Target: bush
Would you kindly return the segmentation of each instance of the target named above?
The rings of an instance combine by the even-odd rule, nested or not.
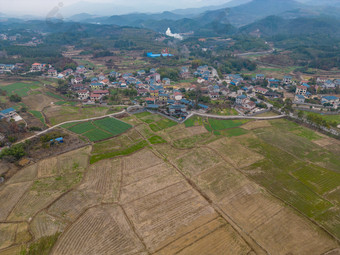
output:
[[[0,159],[6,159],[11,162],[17,161],[26,155],[25,147],[24,144],[19,144],[12,146],[13,147],[3,149],[0,154]]]
[[[23,99],[21,97],[16,94],[15,95],[11,95],[9,98],[11,102],[19,102]]]

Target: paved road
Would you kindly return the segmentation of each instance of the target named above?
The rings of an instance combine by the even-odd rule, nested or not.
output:
[[[30,137],[24,139],[14,144],[18,144],[32,139],[50,131],[54,129],[55,128],[59,127],[62,125],[75,122],[83,122],[100,119],[108,117],[113,117],[127,112],[125,111],[127,110],[123,110],[123,111],[106,115],[98,117],[89,118],[80,120],[73,120],[64,122],[56,125],[40,132]]]
[[[238,115],[232,116],[226,116],[207,114],[196,112],[192,112],[192,115],[196,115],[198,116],[211,118],[222,119],[232,119],[249,119],[260,120],[264,120],[279,119],[285,117],[285,115],[272,116],[262,117],[244,116],[236,116]]]

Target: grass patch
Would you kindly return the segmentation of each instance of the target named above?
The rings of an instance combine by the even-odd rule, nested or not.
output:
[[[197,116],[194,116],[188,119],[184,122],[185,126],[185,127],[189,127],[198,126],[202,125],[202,118]]]
[[[32,243],[26,248],[22,249],[22,250],[20,253],[20,255],[48,255],[56,242],[57,241],[60,234],[58,231],[56,234],[50,236],[44,237],[43,237]]]
[[[30,110],[29,112],[35,117],[39,119],[43,124],[45,124],[45,120],[42,113],[39,111]]]
[[[89,131],[83,134],[82,135],[88,138],[91,142],[95,142],[107,139],[112,137],[112,134],[106,132],[100,129],[96,129]]]
[[[162,137],[158,136],[154,136],[148,139],[148,141],[152,144],[160,144],[167,143],[167,141],[165,141]]]
[[[130,124],[126,123],[114,118],[103,118],[105,119],[97,120],[93,121],[94,124],[101,129],[102,129],[110,133],[114,136],[121,134],[133,127]]]
[[[160,131],[167,128],[172,127],[178,124],[174,121],[167,119],[166,120],[165,118],[161,120],[151,124],[148,126],[152,129],[151,130],[155,132]]]
[[[221,131],[220,130],[221,135],[223,135],[227,137],[234,137],[243,135],[248,133],[248,131],[244,129],[240,128],[232,128],[234,129],[229,129]]]
[[[84,122],[80,123],[69,128],[68,129],[73,132],[77,134],[83,134],[92,130],[96,129],[96,126],[93,125],[92,122]]]
[[[90,164],[93,164],[101,160],[112,158],[118,156],[123,156],[128,155],[142,149],[148,145],[148,143],[144,140],[128,148],[118,151],[111,152],[98,155],[95,155],[91,156],[90,160]]]
[[[208,131],[219,131],[227,129],[239,127],[249,121],[247,120],[227,120],[211,119],[212,118],[208,119],[208,123],[209,125],[206,124],[205,127],[206,127]]]
[[[28,96],[28,94],[32,89],[36,89],[39,88],[38,84],[39,84],[38,82],[28,83],[18,82],[9,85],[1,86],[0,87],[1,90],[6,91],[8,97],[9,96],[15,94],[17,94],[22,97]]]
[[[62,100],[63,102],[64,99],[61,95],[55,94],[51,92],[46,92],[46,96],[47,95],[56,99]]]

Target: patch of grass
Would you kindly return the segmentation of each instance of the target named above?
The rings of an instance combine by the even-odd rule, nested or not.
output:
[[[209,140],[212,136],[215,137],[210,133],[202,133],[204,134],[200,134],[185,138],[174,141],[173,145],[178,148],[183,149],[190,148],[194,148],[196,145],[201,144],[205,144],[205,141]]]
[[[114,136],[121,134],[133,127],[130,124],[126,123],[114,118],[103,118],[105,119],[97,120],[93,121],[94,124],[101,129],[102,129],[110,133]]]
[[[62,100],[63,102],[64,99],[61,95],[55,94],[51,92],[47,91],[49,92],[46,92],[46,96],[47,95],[56,99]]]
[[[50,236],[44,237],[43,237],[32,243],[26,248],[22,249],[22,250],[20,253],[20,255],[48,255],[56,242],[57,241],[60,234],[58,231],[56,234]]]
[[[225,137],[229,137],[240,136],[248,133],[248,131],[244,129],[240,128],[232,128],[234,129],[229,129],[221,131],[220,131],[222,135],[227,136]]]
[[[167,119],[166,120],[165,118],[161,120],[151,124],[148,126],[152,129],[151,130],[155,132],[160,131],[167,128],[172,127],[178,124],[174,121]]]
[[[162,137],[158,136],[154,136],[148,139],[148,141],[152,144],[160,144],[167,143],[167,141],[165,141]]]
[[[119,156],[123,156],[131,154],[137,151],[142,149],[148,145],[148,143],[144,140],[128,148],[118,151],[111,152],[102,154],[96,155],[91,156],[90,160],[90,164],[93,164],[101,160],[107,159]]]
[[[69,128],[68,129],[73,132],[77,134],[83,134],[92,130],[96,129],[96,125],[95,127],[91,122],[84,122],[80,123]]]
[[[210,129],[208,125],[205,125],[208,131],[219,131],[232,128],[238,127],[242,125],[247,122],[249,121],[245,120],[224,120],[212,119],[208,119],[208,122],[211,128]]]
[[[107,139],[113,136],[111,134],[100,129],[95,129],[90,131],[89,131],[83,134],[82,135],[88,138],[91,142],[95,142]]]
[[[197,116],[194,116],[188,119],[184,122],[185,126],[186,127],[190,127],[202,125],[202,118]]]
[[[147,112],[143,112],[135,114],[136,117],[140,119],[144,117],[152,115],[151,113]]]
[[[45,120],[42,113],[38,111],[30,110],[29,112],[35,117],[39,119],[43,124],[45,124]]]
[[[17,94],[22,97],[28,96],[28,92],[29,92],[33,89],[39,88],[38,84],[39,84],[38,82],[28,83],[20,82],[16,82],[18,83],[9,84],[11,85],[0,86],[0,89],[6,91],[8,97],[9,96],[15,94]]]

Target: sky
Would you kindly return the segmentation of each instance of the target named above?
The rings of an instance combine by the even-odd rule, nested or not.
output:
[[[153,12],[177,9],[197,7],[222,4],[231,0],[150,0],[96,0],[86,0],[81,4],[79,4],[80,0],[0,0],[0,13],[11,16],[24,15],[37,15],[42,17],[51,15],[57,11],[62,14],[69,15],[73,12],[78,13],[88,9],[88,12],[94,11],[109,12],[108,9],[112,11],[111,15],[138,11],[143,12]],[[104,15],[108,15],[108,13],[103,13]]]

